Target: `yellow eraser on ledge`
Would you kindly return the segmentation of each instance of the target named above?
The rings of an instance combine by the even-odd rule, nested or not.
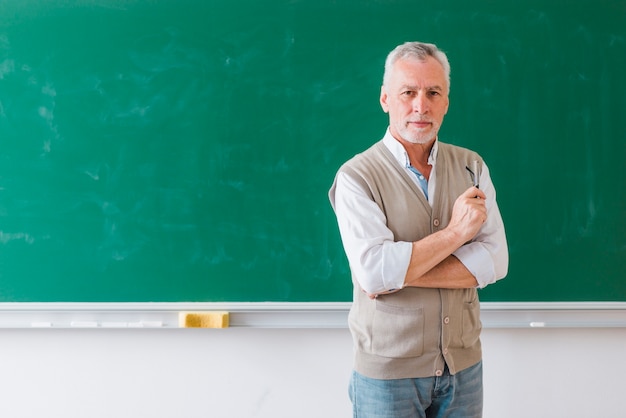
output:
[[[213,311],[211,312],[179,312],[179,326],[185,328],[229,328],[229,312],[217,311]]]

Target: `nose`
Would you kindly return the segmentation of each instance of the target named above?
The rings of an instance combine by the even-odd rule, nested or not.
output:
[[[428,112],[429,106],[428,100],[425,92],[421,91],[414,97],[412,104],[413,106],[413,111],[420,114],[425,114]]]

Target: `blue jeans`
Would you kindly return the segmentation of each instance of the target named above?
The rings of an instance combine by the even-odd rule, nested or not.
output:
[[[443,375],[438,377],[386,380],[371,379],[353,372],[350,384],[350,396],[353,406],[353,418],[482,418],[483,396],[482,361],[475,365],[452,376],[446,367]]]

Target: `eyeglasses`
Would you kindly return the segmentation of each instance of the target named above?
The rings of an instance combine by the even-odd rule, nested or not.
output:
[[[466,170],[469,172],[471,180],[474,186],[474,187],[479,188],[480,169],[480,165],[478,160],[473,160],[471,163],[472,168],[466,166]]]

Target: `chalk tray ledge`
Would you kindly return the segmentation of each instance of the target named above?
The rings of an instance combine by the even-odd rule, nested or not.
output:
[[[337,329],[347,328],[351,302],[213,302],[103,303],[24,303],[6,302],[0,304],[0,328],[102,329],[165,329],[180,328],[178,317],[180,312],[202,312],[225,311],[230,315],[229,328]],[[482,302],[481,307],[481,319],[484,328],[626,328],[626,302]]]

